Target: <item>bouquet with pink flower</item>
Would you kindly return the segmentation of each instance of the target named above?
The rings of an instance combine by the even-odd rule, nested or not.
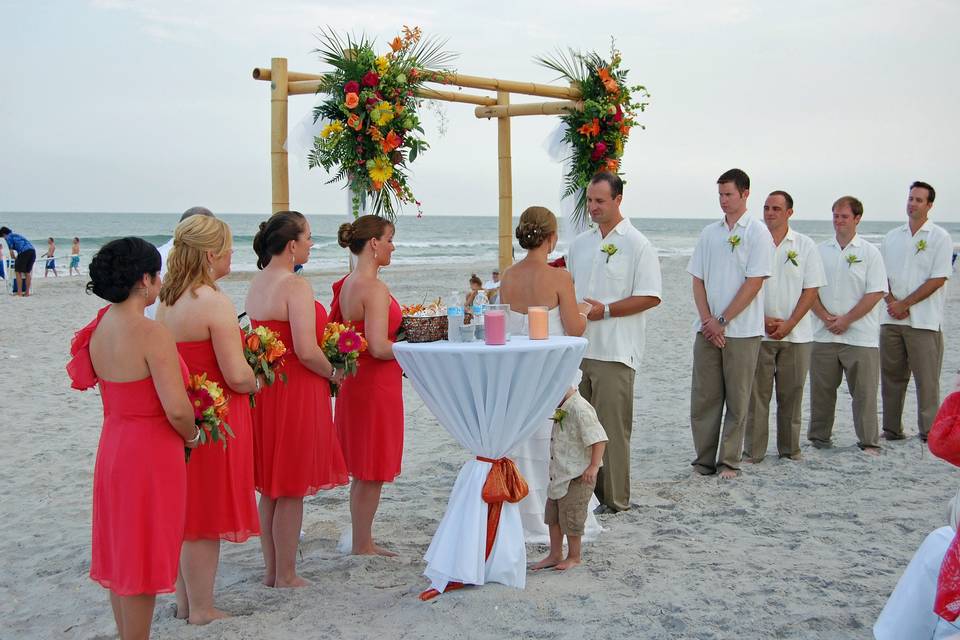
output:
[[[220,385],[214,381],[208,379],[204,373],[191,375],[187,387],[187,394],[194,411],[195,423],[199,430],[199,444],[203,445],[209,442],[221,442],[225,450],[227,445],[226,436],[235,437],[226,420],[228,409],[228,397],[223,391]],[[189,461],[191,450],[185,448],[186,460]]]
[[[332,322],[326,325],[322,336],[320,345],[325,355],[335,369],[341,369],[348,375],[356,375],[359,354],[367,349],[367,342],[360,332],[356,331],[353,325],[349,323],[344,324]],[[338,386],[331,382],[331,392],[334,398],[337,394]]]

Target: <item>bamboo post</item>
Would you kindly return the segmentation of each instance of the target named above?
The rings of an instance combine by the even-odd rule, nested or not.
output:
[[[288,158],[285,146],[288,133],[288,89],[287,60],[283,58],[272,58],[271,63],[271,164],[272,186],[272,213],[290,209],[289,188]]]
[[[510,134],[510,120],[508,116],[498,117],[498,164],[499,186],[499,267],[502,272],[513,263],[512,249],[512,176]],[[510,94],[506,91],[497,91],[497,105],[504,107],[509,106]]]

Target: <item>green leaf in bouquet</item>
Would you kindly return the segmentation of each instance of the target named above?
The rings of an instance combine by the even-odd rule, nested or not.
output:
[[[279,374],[281,382],[286,383],[287,381],[287,377],[285,373],[281,373]]]

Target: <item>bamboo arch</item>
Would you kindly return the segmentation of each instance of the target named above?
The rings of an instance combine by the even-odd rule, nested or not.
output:
[[[475,105],[475,118],[497,118],[499,203],[498,210],[498,234],[499,266],[502,271],[512,264],[512,164],[511,160],[510,121],[511,117],[537,115],[558,115],[570,110],[583,110],[581,91],[577,85],[561,86],[505,80],[452,73],[437,74],[444,80],[430,80],[437,84],[484,90],[497,93],[495,97],[424,88],[417,91],[416,95],[422,98]],[[288,99],[290,95],[316,94],[323,75],[287,71],[287,58],[271,58],[271,68],[254,68],[253,79],[271,82],[271,156],[272,212],[290,209],[288,158],[286,148],[288,129]],[[555,99],[546,102],[511,104],[510,94],[529,95]]]

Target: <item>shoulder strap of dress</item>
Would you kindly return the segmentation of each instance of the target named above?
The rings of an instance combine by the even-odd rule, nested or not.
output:
[[[85,390],[96,386],[98,379],[93,367],[89,352],[89,344],[93,333],[104,315],[111,306],[107,305],[101,309],[93,320],[74,335],[71,344],[71,359],[66,366],[67,373],[71,379],[71,387],[78,390]]]

